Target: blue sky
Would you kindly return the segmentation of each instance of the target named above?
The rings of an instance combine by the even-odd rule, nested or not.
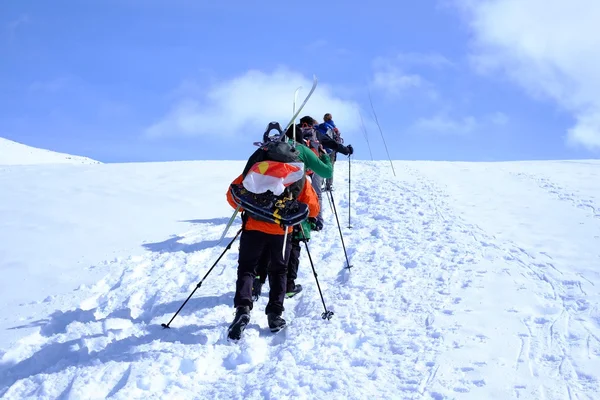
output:
[[[313,73],[320,79],[318,89],[303,113],[319,119],[330,111],[348,143],[354,145],[358,159],[371,159],[359,121],[359,111],[363,115],[374,159],[386,159],[385,149],[370,110],[369,89],[392,159],[413,159],[484,161],[531,159],[597,158],[600,147],[600,51],[598,24],[600,8],[595,0],[581,0],[565,9],[565,2],[533,0],[440,0],[359,2],[355,1],[251,2],[150,1],[114,0],[36,2],[23,0],[0,4],[0,136],[38,147],[90,157],[105,162],[152,161],[202,159],[245,159],[254,149],[252,142],[261,138],[264,127],[273,119],[285,124],[291,116],[294,88],[301,86],[300,98],[308,92]]]

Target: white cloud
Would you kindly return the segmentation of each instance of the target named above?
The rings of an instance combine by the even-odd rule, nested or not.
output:
[[[397,68],[389,67],[375,71],[372,83],[376,88],[385,90],[393,94],[399,94],[404,91],[409,89],[422,87],[426,85],[426,81],[422,77],[417,74],[406,74]]]
[[[370,83],[376,90],[380,90],[391,96],[399,96],[413,89],[427,89],[430,93],[435,95],[432,84],[418,74],[408,73],[391,60],[383,58],[379,58],[374,61],[373,65],[374,71],[372,79]]]
[[[402,53],[398,54],[395,58],[400,64],[407,66],[424,66],[436,68],[454,67],[456,65],[443,55],[436,53],[416,53]]]
[[[322,39],[318,39],[304,46],[304,50],[307,52],[317,56],[322,57],[326,55],[331,56],[334,58],[341,57],[345,57],[352,56],[354,52],[346,48],[341,47],[337,47],[333,44],[326,40]]]
[[[174,135],[192,136],[203,135],[226,135],[232,137],[250,135],[258,140],[269,121],[279,121],[283,127],[288,123],[292,115],[294,90],[302,85],[298,98],[298,107],[311,88],[312,80],[283,66],[270,73],[253,70],[232,79],[215,83],[204,91],[204,95],[199,98],[190,96],[180,99],[164,117],[146,129],[147,135],[156,137]],[[320,121],[325,113],[332,113],[336,123],[345,132],[356,131],[356,104],[336,96],[330,86],[320,81],[317,88],[299,116],[309,115]]]
[[[502,71],[512,80],[521,86],[532,96],[539,99],[551,99],[574,116],[575,124],[568,132],[568,144],[581,145],[591,150],[600,150],[600,62],[600,0],[579,0],[570,2],[562,0],[489,0],[483,1],[455,0],[464,13],[474,34],[473,59],[479,71],[490,73]]]
[[[31,21],[28,15],[27,14],[23,14],[16,19],[11,21],[6,24],[6,28],[8,32],[9,39],[13,40],[19,27],[28,23]]]
[[[319,39],[310,43],[304,47],[304,51],[305,50],[309,52],[321,52],[325,50],[330,45],[328,41],[323,39]]]
[[[505,114],[501,112],[496,112],[489,117],[489,118],[492,124],[497,125],[504,125],[508,124],[509,120],[509,117]]]
[[[418,119],[413,125],[412,130],[418,132],[436,133],[457,135],[458,134],[466,134],[470,133],[478,127],[479,123],[474,116],[467,116],[459,119],[455,119],[442,114],[432,117]]]
[[[419,73],[407,72],[412,68],[417,67],[442,68],[455,65],[442,55],[435,53],[401,53],[391,57],[378,57],[373,62],[373,76],[370,84],[376,89],[382,90],[391,96],[399,96],[413,89],[418,89],[420,93],[424,94],[433,99],[437,99],[439,96],[434,84],[430,82]]]
[[[449,116],[447,111],[443,111],[432,117],[418,119],[413,125],[411,131],[418,133],[431,133],[453,135],[464,135],[472,133],[475,131],[482,131],[492,126],[503,126],[509,123],[509,119],[507,115],[501,112],[497,112],[487,115],[476,117],[471,115],[459,118]]]
[[[27,91],[34,93],[44,92],[45,93],[55,93],[64,89],[70,86],[78,84],[77,79],[71,77],[64,76],[52,79],[43,81],[35,81],[30,84]]]

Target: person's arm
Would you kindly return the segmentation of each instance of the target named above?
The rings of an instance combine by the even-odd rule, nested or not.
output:
[[[327,135],[321,135],[318,135],[318,139],[321,144],[324,148],[329,149],[347,155],[352,154],[353,150],[349,144],[349,146],[345,146],[339,143],[338,143]]]
[[[333,177],[333,167],[330,158],[327,154],[323,154],[319,157],[310,149],[306,146],[302,145],[297,147],[302,147],[302,151],[303,161],[307,168],[315,172],[316,174],[325,179]]]
[[[298,197],[298,201],[307,204],[309,209],[309,218],[314,218],[319,214],[320,208],[319,201],[316,193],[311,185],[308,180],[306,180],[303,189]]]
[[[230,192],[230,186],[229,186],[226,193],[226,197],[228,202],[232,208],[237,209],[238,205],[234,202],[233,198]],[[242,183],[243,179],[243,175],[239,175],[230,185]],[[242,211],[242,209],[239,210]]]

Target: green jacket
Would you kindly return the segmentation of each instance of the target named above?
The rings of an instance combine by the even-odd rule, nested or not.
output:
[[[294,229],[293,236],[294,239],[298,239],[301,240],[305,238],[309,240],[310,240],[311,236],[312,224],[310,223],[308,219],[307,219],[302,222],[301,223],[302,226],[304,231],[304,236],[300,229]]]
[[[304,164],[305,170],[309,169],[324,179],[331,178],[333,175],[333,166],[330,158],[328,154],[322,154],[318,157],[309,147],[301,143],[295,142],[295,147],[299,154],[299,158]],[[306,219],[301,223],[304,229],[304,234],[306,235],[306,239],[310,240],[311,236],[312,224]],[[303,239],[302,232],[298,230],[294,230],[294,234],[293,237]],[[289,139],[288,142],[291,144],[293,140]]]
[[[307,146],[303,144],[296,142],[295,146],[298,151],[300,160],[304,163],[305,169],[309,169],[321,177],[325,179],[333,177],[333,167],[331,163],[331,160],[328,154],[323,154],[319,157]]]

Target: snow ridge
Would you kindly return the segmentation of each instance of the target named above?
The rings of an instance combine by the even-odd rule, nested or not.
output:
[[[46,164],[98,164],[101,162],[86,157],[71,155],[38,148],[26,145],[0,137],[0,165],[23,165]]]

